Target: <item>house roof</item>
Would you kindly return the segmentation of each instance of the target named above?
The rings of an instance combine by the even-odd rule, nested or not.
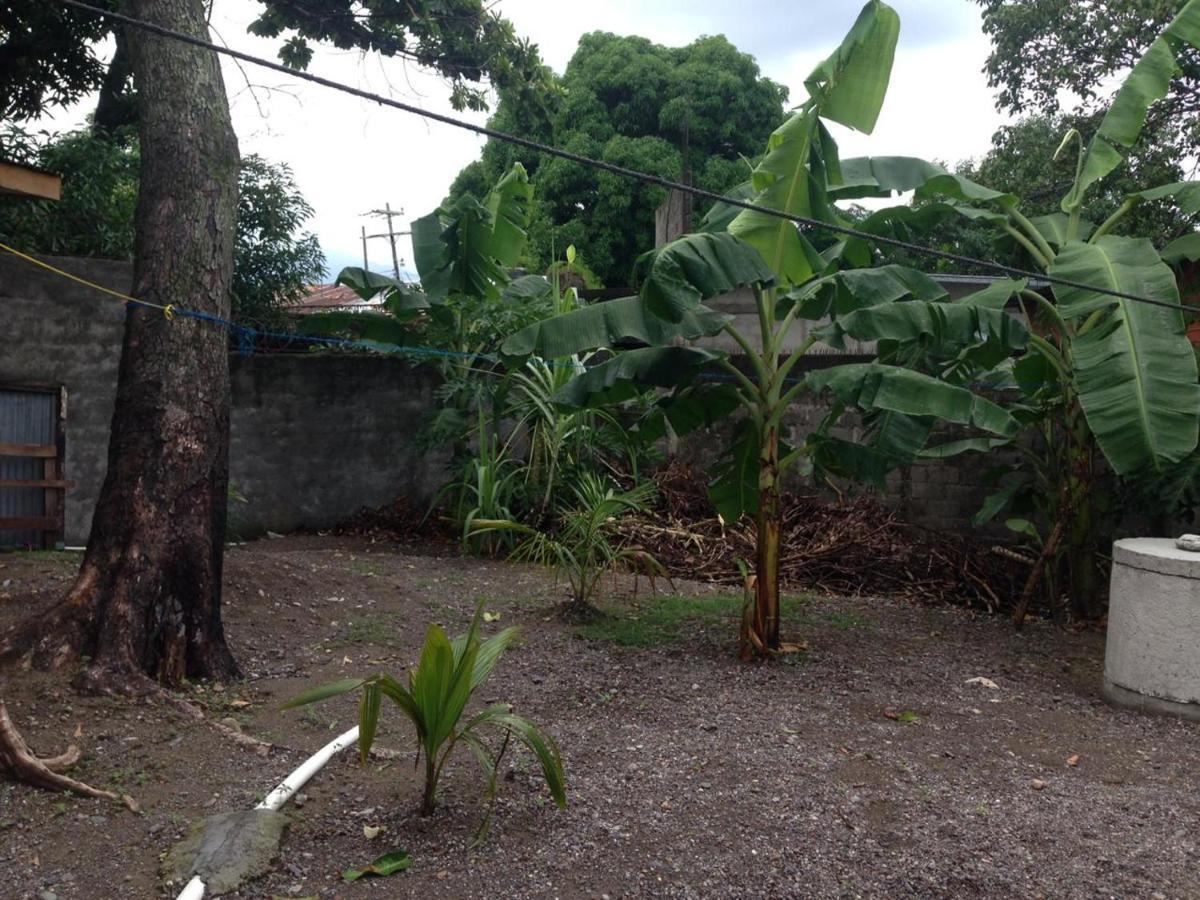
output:
[[[304,296],[285,307],[288,312],[299,315],[336,311],[348,311],[372,309],[381,306],[381,302],[363,300],[351,289],[343,285],[306,285]]]
[[[38,199],[59,200],[61,196],[62,179],[59,175],[33,167],[0,159],[0,195],[18,196]]]

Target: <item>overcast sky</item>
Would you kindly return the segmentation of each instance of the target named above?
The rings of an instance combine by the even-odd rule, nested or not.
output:
[[[309,226],[318,234],[334,273],[343,265],[361,264],[360,227],[379,232],[382,221],[365,218],[364,213],[387,202],[414,218],[435,209],[460,168],[477,157],[483,141],[471,134],[247,65],[243,71],[226,58],[223,65],[241,151],[290,163],[303,193],[317,212]],[[803,79],[836,44],[856,18],[860,3],[823,0],[620,0],[499,0],[495,7],[539,46],[546,62],[561,73],[583,33],[595,30],[642,35],[665,45],[681,46],[701,35],[724,34],[742,51],[755,56],[764,74],[788,86],[794,103],[804,98]],[[978,6],[970,0],[890,0],[901,16],[902,28],[889,95],[875,133],[869,137],[836,128],[843,155],[906,154],[953,162],[986,152],[992,132],[1005,120],[997,113],[982,69],[990,46],[981,31]],[[404,62],[317,46],[309,71],[441,112],[451,112],[446,83]],[[273,58],[279,43],[247,35],[246,27],[261,7],[253,0],[215,0],[213,24],[219,39],[240,50]],[[385,241],[372,241],[371,268],[390,268],[390,252]],[[56,125],[79,124],[86,109],[56,118]],[[405,239],[400,254],[411,263],[411,249]],[[486,114],[464,115],[483,124]]]

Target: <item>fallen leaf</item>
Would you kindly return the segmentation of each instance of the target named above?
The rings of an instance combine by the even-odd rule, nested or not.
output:
[[[344,664],[351,664],[353,661],[350,657],[346,656],[344,656],[342,662]]]
[[[1076,767],[1080,760],[1080,754],[1074,754],[1067,758],[1066,763],[1069,767]]]
[[[893,720],[899,720],[900,714],[893,710],[885,710],[883,714],[885,718]]]
[[[800,729],[788,727],[785,727],[782,729],[784,734],[791,735],[797,735],[801,733]]]
[[[489,623],[499,621],[502,614],[484,611],[482,615],[483,621]]]
[[[77,725],[73,735],[76,738],[81,738],[83,734],[82,725],[81,723],[77,723]]]
[[[359,869],[349,869],[343,872],[343,879],[348,882],[353,882],[365,876],[376,876],[383,877],[408,869],[411,864],[411,858],[406,850],[400,849],[394,849],[380,856],[369,865]]]
[[[228,705],[232,708],[244,708],[250,706],[251,702],[246,700],[240,699],[231,700]]]
[[[978,676],[966,680],[965,685],[977,684],[988,689],[995,690],[999,690],[999,685],[989,678]]]
[[[383,830],[383,826],[376,826],[364,825],[362,830],[365,838],[369,840],[375,839]]]
[[[131,812],[136,813],[140,812],[140,806],[134,798],[128,795],[122,795],[122,801],[124,804]]]
[[[1044,780],[1034,778],[1031,782],[1031,787],[1035,790],[1040,791],[1045,789],[1048,785]]]

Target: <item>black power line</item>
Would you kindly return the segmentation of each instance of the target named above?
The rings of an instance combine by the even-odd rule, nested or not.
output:
[[[208,41],[204,39],[119,13],[102,9],[77,0],[52,0],[58,4],[94,14],[146,32],[208,50],[428,119],[626,178],[789,221],[793,223],[964,265],[984,268],[1010,276],[1033,280],[1200,316],[1200,308],[1140,296],[947,251],[789,213],[723,195],[691,185],[584,156],[540,142],[425,109]]]

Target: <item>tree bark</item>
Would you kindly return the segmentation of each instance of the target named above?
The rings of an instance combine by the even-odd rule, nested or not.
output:
[[[210,323],[132,304],[128,310],[109,448],[108,471],[94,515],[91,535],[79,574],[65,598],[47,614],[14,630],[0,645],[0,660],[18,658],[43,667],[60,668],[85,655],[91,661],[85,676],[101,687],[129,685],[145,675],[170,685],[187,678],[230,678],[239,671],[224,638],[220,607],[228,479],[229,380],[226,332]],[[174,304],[225,318],[229,313],[239,155],[217,58],[208,51],[133,30],[126,36],[138,95],[141,169],[135,245],[134,296],[160,305]],[[207,36],[203,0],[129,0],[123,8],[131,15],[194,35]]]
[[[113,31],[115,50],[101,85],[96,109],[93,118],[93,129],[98,132],[112,132],[119,128],[137,123],[136,95],[129,89],[133,73],[128,41],[123,27],[116,27]]]

